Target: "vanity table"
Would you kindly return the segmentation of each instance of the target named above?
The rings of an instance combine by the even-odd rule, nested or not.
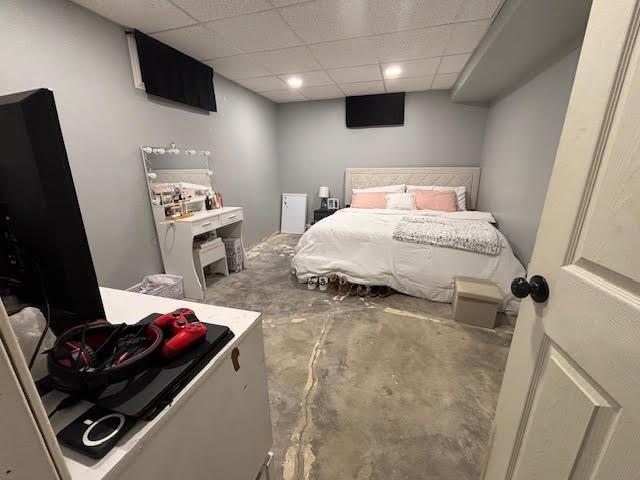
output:
[[[211,199],[216,190],[211,155],[209,151],[178,150],[173,143],[170,149],[151,147],[142,147],[142,154],[150,200],[165,272],[182,277],[185,297],[198,300],[205,299],[206,280],[204,268],[209,267],[211,272],[229,276],[224,239],[237,239],[242,247],[242,260],[246,259],[242,242],[243,207],[226,207],[206,209],[208,195]],[[195,238],[203,236],[213,237],[199,245]],[[183,214],[172,218],[169,212],[178,210]]]
[[[219,238],[237,238],[242,240],[243,207],[225,207],[217,209],[194,212],[193,216],[188,217],[177,220],[165,220],[162,207],[154,206],[154,213],[161,251],[166,273],[183,276],[184,291],[187,298],[203,300],[206,286],[204,275],[201,267],[219,258],[213,265],[213,271],[229,276],[225,251],[223,243],[199,255],[205,257],[199,262],[194,262],[193,246],[195,236],[214,231]]]

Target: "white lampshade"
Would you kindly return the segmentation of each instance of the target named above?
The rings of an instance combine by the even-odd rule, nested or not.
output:
[[[319,187],[318,197],[321,198],[329,198],[329,187],[325,186],[320,186],[322,187]]]

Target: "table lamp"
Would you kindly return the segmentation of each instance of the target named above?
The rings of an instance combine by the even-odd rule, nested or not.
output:
[[[325,186],[320,186],[319,188],[318,197],[321,198],[321,209],[327,209],[327,199],[329,196],[329,187]]]

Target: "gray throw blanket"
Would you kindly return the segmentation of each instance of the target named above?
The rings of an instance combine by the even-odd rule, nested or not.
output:
[[[462,220],[457,220],[424,216],[404,216],[395,229],[393,236],[394,240],[463,250],[490,255],[498,255],[503,245],[497,230],[491,224],[482,221]]]

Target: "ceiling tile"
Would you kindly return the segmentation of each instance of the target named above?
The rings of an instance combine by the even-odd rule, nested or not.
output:
[[[264,92],[260,94],[270,99],[275,102],[280,103],[296,101],[305,101],[306,99],[299,91],[293,90],[279,90],[278,91]]]
[[[460,11],[456,17],[456,22],[491,18],[502,2],[502,0],[465,0],[464,4]]]
[[[293,76],[301,78],[303,82],[303,87],[312,87],[316,86],[329,85],[333,84],[332,80],[324,71],[320,70],[321,71],[306,72],[283,76],[278,77],[285,83],[289,77],[289,76]]]
[[[324,86],[315,86],[301,89],[302,94],[307,98],[311,100],[316,100],[334,98],[340,98],[345,96],[338,87],[334,85],[326,85]]]
[[[434,75],[438,68],[440,61],[440,57],[423,59],[390,63],[382,65],[382,72],[386,68],[392,65],[397,65],[401,67],[402,71],[397,78],[405,78],[429,75]]]
[[[268,76],[266,77],[253,78],[251,79],[237,80],[237,84],[238,83],[247,88],[256,92],[261,92],[279,90],[288,88],[286,84],[282,80],[275,76]]]
[[[282,74],[318,70],[322,68],[315,59],[307,47],[293,47],[293,48],[274,50],[266,52],[253,53],[251,57],[255,63],[263,66],[274,74]]]
[[[338,83],[351,83],[360,82],[381,80],[382,78],[379,65],[375,64],[376,65],[368,65],[328,70],[329,75]]]
[[[440,74],[435,77],[432,85],[432,89],[439,90],[447,90],[451,88],[455,83],[459,74],[457,72],[452,74]]]
[[[315,43],[369,35],[451,23],[461,7],[463,0],[431,0],[427,1],[403,0],[315,0],[303,4],[290,6],[282,9],[282,14],[287,22],[301,38],[310,43]]]
[[[253,52],[301,45],[300,41],[275,10],[261,12],[219,20],[206,25],[225,37],[231,43],[246,52]]]
[[[309,43],[316,43],[352,37],[362,36],[375,33],[371,24],[368,20],[369,10],[366,0],[317,0],[303,4],[286,7],[280,10],[285,20],[299,36]]]
[[[460,54],[458,55],[446,56],[442,58],[438,71],[439,74],[456,73],[460,72],[464,67],[471,55],[472,54]]]
[[[272,8],[272,5],[266,0],[171,0],[177,5],[184,9],[188,13],[197,19],[201,22],[236,16]]]
[[[440,26],[431,28],[400,32],[382,35],[376,37],[378,56],[381,62],[394,62],[411,59],[441,56],[447,44],[447,40],[449,36],[450,26]]]
[[[371,82],[364,82],[344,84],[339,85],[340,88],[346,96],[351,96],[366,95],[386,93],[385,92],[384,86],[382,81],[375,81]]]
[[[205,62],[213,67],[214,71],[232,80],[244,79],[270,75],[273,73],[256,63],[251,55],[239,55],[236,56],[221,58]]]
[[[465,0],[368,0],[370,14],[367,20],[374,25],[375,33],[384,33],[424,27],[449,24],[453,22],[456,15],[460,10]]]
[[[271,4],[272,3],[274,7],[282,7],[294,4],[299,3],[306,0],[271,0]]]
[[[201,60],[234,55],[240,53],[240,50],[230,45],[217,34],[211,30],[199,25],[191,26],[152,35],[159,40],[170,45],[180,51]]]
[[[175,28],[196,23],[192,18],[166,0],[137,0],[133,2],[129,0],[74,0],[74,2],[103,16],[121,25],[128,27],[134,27],[146,33]]]
[[[387,92],[399,92],[424,91],[430,89],[433,79],[433,75],[426,75],[428,76],[414,77],[410,78],[390,79],[385,80],[385,83]]]
[[[368,38],[361,38],[339,41],[316,45],[311,45],[309,48],[324,68],[335,68],[378,63],[377,53],[376,55],[377,43],[373,36]]]
[[[490,22],[486,20],[472,22],[455,24],[451,26],[451,35],[445,51],[446,55],[472,52],[476,47],[488,28]]]

